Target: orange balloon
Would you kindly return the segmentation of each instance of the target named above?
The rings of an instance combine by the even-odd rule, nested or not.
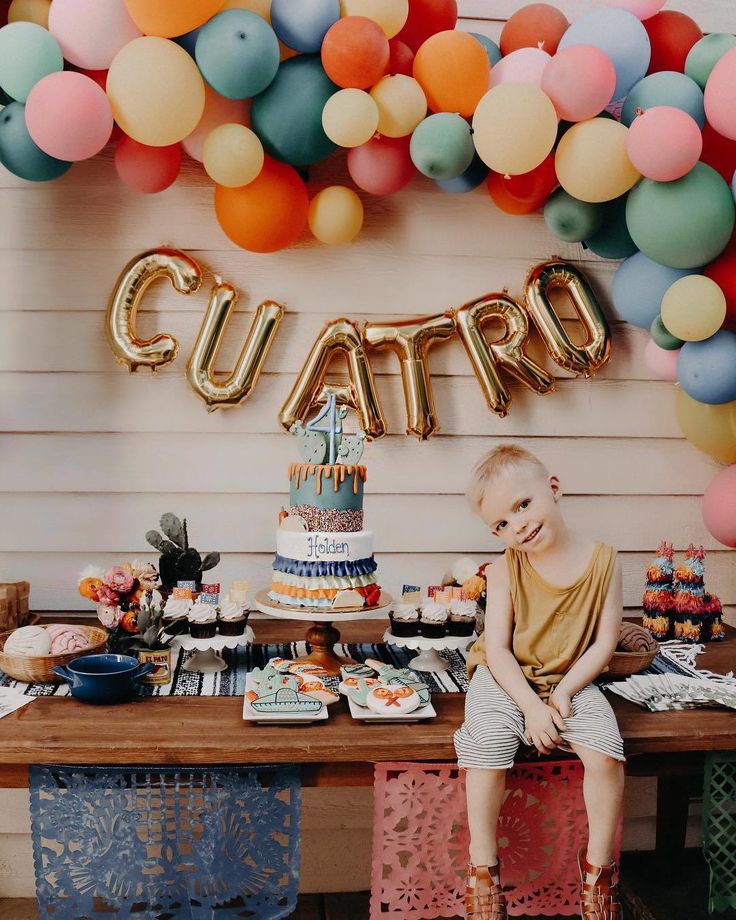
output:
[[[569,26],[568,20],[560,10],[550,4],[542,3],[533,3],[521,8],[511,16],[503,28],[500,38],[500,49],[504,56],[520,48],[541,46],[544,51],[551,55],[556,53],[560,40]]]
[[[447,30],[433,35],[422,44],[414,58],[413,75],[424,91],[430,109],[436,112],[443,111],[458,113],[465,117],[472,115],[479,101],[489,88],[490,72],[489,60],[481,43],[467,33]]]
[[[530,213],[541,208],[552,190],[558,185],[554,162],[554,154],[549,154],[538,167],[526,173],[512,176],[505,176],[492,171],[486,180],[489,193],[497,207],[507,213],[517,215]]]
[[[125,0],[125,4],[132,19],[144,34],[169,38],[182,35],[202,25],[221,9],[223,0],[160,0]]]
[[[235,244],[246,250],[260,253],[275,252],[292,244],[306,227],[309,207],[309,199],[306,186],[293,167],[266,157],[262,171],[253,181],[246,186],[232,188],[217,185],[215,193],[215,213],[222,229]]]
[[[380,25],[367,17],[361,16],[347,16],[336,21],[326,33],[321,46],[322,63],[325,71],[332,81],[342,88],[368,89],[385,75],[389,62],[389,41]]]

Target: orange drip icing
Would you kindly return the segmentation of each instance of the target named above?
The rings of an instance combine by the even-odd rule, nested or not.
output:
[[[323,475],[327,478],[333,477],[333,489],[336,494],[339,490],[340,486],[350,474],[353,479],[353,494],[358,494],[360,481],[366,482],[366,467],[361,465],[351,465],[337,464],[333,465],[323,464],[319,465],[315,464],[291,463],[289,467],[289,481],[295,479],[295,485],[298,490],[301,481],[306,481],[309,476],[317,476],[316,494],[320,495],[322,491],[322,479]]]

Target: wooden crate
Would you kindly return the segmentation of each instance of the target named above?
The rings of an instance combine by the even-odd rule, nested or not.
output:
[[[0,583],[0,632],[26,624],[29,618],[29,605],[30,583],[26,581],[11,583]]]

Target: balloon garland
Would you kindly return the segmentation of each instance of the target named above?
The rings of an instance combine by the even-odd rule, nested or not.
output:
[[[326,245],[346,244],[357,236],[364,220],[361,199],[351,187],[330,187],[310,198],[304,170],[343,147],[351,180],[362,194],[394,195],[419,172],[447,194],[469,192],[484,182],[495,206],[514,215],[542,209],[549,229],[561,239],[580,242],[604,258],[625,259],[614,279],[614,303],[621,317],[652,332],[645,359],[655,375],[680,382],[678,417],[687,438],[718,459],[736,460],[736,243],[734,238],[736,179],[736,36],[722,33],[705,36],[690,16],[661,9],[665,0],[611,0],[570,24],[562,12],[543,2],[520,8],[504,26],[499,43],[457,30],[457,0],[187,0],[12,0],[0,37],[0,163],[27,181],[51,181],[116,138],[115,166],[122,181],[140,192],[158,193],[176,181],[183,149],[202,164],[215,183],[215,213],[225,234],[238,245],[253,252],[272,252],[292,245],[307,227]],[[733,477],[720,476],[709,489],[733,489]],[[721,502],[709,491],[711,508],[727,507]]]

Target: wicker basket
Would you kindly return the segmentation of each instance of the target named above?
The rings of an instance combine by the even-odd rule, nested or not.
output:
[[[109,635],[105,629],[94,626],[81,625],[76,627],[87,636],[90,646],[83,650],[57,655],[35,656],[25,656],[5,654],[4,649],[5,642],[13,630],[0,633],[0,670],[16,680],[34,683],[60,682],[61,678],[53,673],[53,666],[67,665],[76,658],[103,652]]]
[[[632,623],[624,623],[622,627],[619,647],[614,653],[605,672],[605,677],[620,678],[627,677],[646,669],[652,662],[658,653],[659,645],[652,635],[644,628]],[[627,650],[626,646],[633,643],[637,646],[636,650]]]

